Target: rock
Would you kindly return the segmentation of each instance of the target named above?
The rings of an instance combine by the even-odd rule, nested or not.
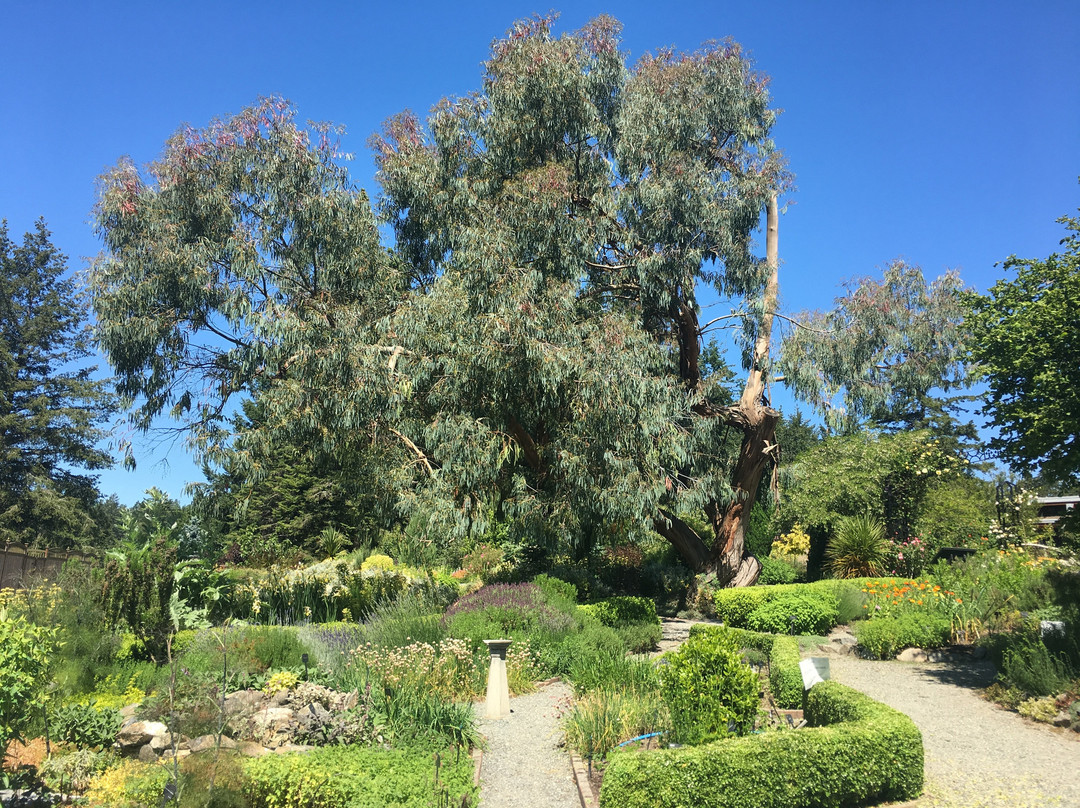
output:
[[[158,759],[158,753],[149,742],[139,747],[138,754],[138,759],[145,763],[155,763]]]
[[[225,735],[220,736],[220,745],[216,735],[208,734],[192,739],[187,746],[191,753],[197,753],[218,748],[229,750],[237,748],[236,741]]]
[[[262,706],[265,696],[261,691],[250,689],[237,691],[227,695],[224,702],[224,711],[228,716],[254,712]]]
[[[278,754],[285,754],[295,752],[306,752],[315,747],[308,745],[286,743],[274,749],[273,751]]]
[[[240,743],[237,747],[238,752],[245,757],[260,757],[269,753],[269,750],[259,744],[249,741],[245,741]]]
[[[1052,725],[1059,727],[1069,727],[1072,722],[1069,713],[1064,710],[1060,710],[1052,720]]]
[[[167,732],[163,735],[155,735],[150,738],[149,745],[157,752],[161,752],[167,749],[171,749],[173,741],[173,736]],[[181,740],[180,736],[176,736],[177,743]]]
[[[280,689],[275,692],[270,699],[270,704],[275,707],[279,707],[290,701],[290,692],[286,689]]]
[[[138,704],[130,704],[123,707],[118,711],[123,719],[133,719],[139,706]]]
[[[192,753],[196,753],[215,748],[215,736],[211,735],[204,735],[191,739],[188,743],[187,748]]]
[[[144,721],[135,721],[120,730],[117,736],[117,742],[122,750],[136,748],[148,744],[154,736],[161,736],[167,734],[168,730],[165,724],[160,722]]]
[[[923,649],[917,648],[906,648],[897,655],[896,660],[903,662],[925,662],[929,661],[928,655]]]

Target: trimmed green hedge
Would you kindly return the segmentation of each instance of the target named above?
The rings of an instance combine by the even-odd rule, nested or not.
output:
[[[805,584],[782,584],[711,590],[711,597],[716,619],[729,625],[742,628],[749,627],[750,616],[755,610],[769,602],[794,596],[806,597],[835,602],[838,598],[838,589],[844,582],[838,579],[827,579]]]
[[[734,636],[742,647],[756,649],[768,655],[770,685],[774,701],[778,707],[786,709],[797,709],[802,707],[803,685],[800,667],[801,655],[797,640],[793,637],[756,632],[743,629],[728,629]],[[724,627],[696,624],[691,627],[690,636],[724,630]]]
[[[655,603],[649,598],[634,596],[615,596],[592,604],[579,606],[580,610],[597,618],[602,625],[613,627],[620,627],[628,624],[641,623],[660,625],[660,620],[657,613]]]
[[[902,801],[917,798],[923,787],[923,748],[921,734],[908,717],[837,682],[815,684],[808,695],[806,714],[810,727],[724,740],[702,746],[654,751],[621,750],[612,754],[606,770],[600,796],[600,808],[684,808],[691,805],[703,808],[837,808],[883,801]]]

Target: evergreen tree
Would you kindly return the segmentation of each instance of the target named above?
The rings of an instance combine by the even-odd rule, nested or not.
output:
[[[724,583],[752,583],[759,565],[743,551],[746,528],[764,468],[777,453],[775,431],[780,415],[767,401],[778,290],[778,199],[790,178],[768,135],[774,120],[765,81],[734,44],[710,45],[688,55],[663,50],[628,67],[615,20],[601,17],[576,34],[555,38],[548,19],[520,23],[493,45],[480,92],[437,105],[426,125],[408,112],[392,118],[373,142],[382,190],[377,209],[395,231],[394,253],[383,250],[368,198],[350,186],[329,127],[299,128],[290,107],[275,99],[200,131],[179,132],[146,175],[126,161],[105,176],[97,220],[107,251],[92,272],[100,339],[118,373],[121,393],[145,401],[132,416],[144,428],[166,408],[189,422],[203,455],[254,480],[267,473],[274,446],[296,445],[334,456],[368,445],[405,515],[420,509],[444,516],[447,531],[480,531],[493,514],[538,541],[583,539],[621,529],[657,529],[695,569],[714,569]],[[701,323],[698,294],[708,285],[732,304],[746,378],[736,396],[711,381],[701,341],[715,321]],[[882,330],[829,355],[826,383],[873,368],[897,331]],[[266,423],[233,438],[225,414],[228,397],[257,389]],[[923,353],[911,352],[848,393],[861,409],[890,394],[889,379]],[[795,391],[822,404],[809,382],[818,357],[800,358]],[[756,256],[751,239],[766,211],[766,255]],[[679,515],[690,513],[707,518],[704,536]],[[884,290],[915,294],[913,278]]]
[[[18,247],[9,237],[6,220],[0,224],[0,422],[3,438],[0,448],[0,534],[3,538],[60,547],[94,540],[112,527],[94,520],[97,498],[94,475],[79,472],[107,468],[112,462],[109,455],[96,446],[105,435],[100,426],[114,410],[114,400],[105,382],[91,379],[94,368],[79,365],[90,355],[85,305],[77,293],[74,281],[66,276],[66,258],[52,245],[46,225],[41,219]]]

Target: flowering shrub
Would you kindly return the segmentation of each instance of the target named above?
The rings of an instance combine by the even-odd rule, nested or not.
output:
[[[770,556],[774,558],[788,558],[794,556],[808,554],[810,545],[810,537],[797,522],[789,533],[783,534],[773,542]]]
[[[501,548],[493,545],[481,544],[465,556],[462,560],[461,568],[464,572],[466,577],[477,578],[487,582],[504,563],[504,554]]]
[[[916,535],[905,540],[892,539],[887,542],[886,553],[884,565],[887,572],[893,575],[908,578],[912,578],[921,574],[927,565],[932,554],[926,542]]]
[[[517,634],[543,631],[560,634],[574,626],[574,620],[570,615],[553,607],[548,604],[540,587],[532,583],[488,585],[457,600],[444,615],[443,623],[452,635],[463,636],[454,628],[459,628],[465,623],[459,618],[471,614],[480,614],[485,621],[502,630],[504,634]]]

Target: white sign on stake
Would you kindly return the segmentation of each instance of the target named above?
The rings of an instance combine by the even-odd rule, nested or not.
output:
[[[820,682],[830,679],[830,660],[825,657],[815,657],[802,660],[800,666],[804,686],[804,690],[808,690],[814,685]]]

